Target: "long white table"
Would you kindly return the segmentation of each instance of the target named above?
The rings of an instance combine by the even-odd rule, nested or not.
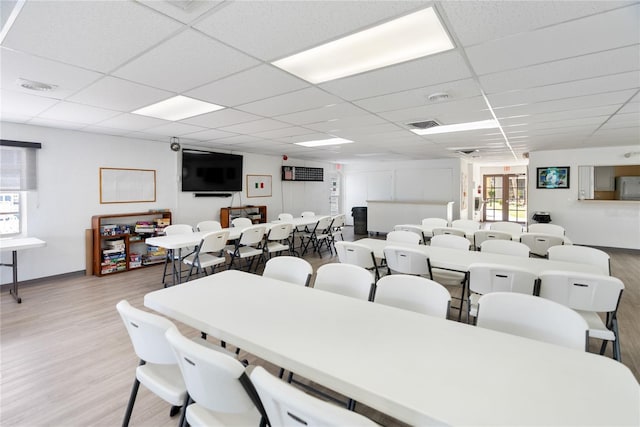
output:
[[[437,318],[233,270],[218,273],[177,286],[149,293],[144,298],[145,306],[176,320],[241,348],[257,356],[412,425],[448,424],[453,425],[638,425],[640,421],[640,388],[629,368],[609,358]]]
[[[557,270],[581,272],[608,275],[609,271],[604,271],[599,267],[593,265],[551,260],[539,258],[529,258],[475,251],[463,251],[454,249],[424,245],[411,245],[395,242],[389,242],[385,240],[369,238],[364,238],[355,242],[369,247],[377,258],[384,259],[384,247],[389,246],[408,246],[424,252],[429,258],[432,266],[463,272],[467,272],[470,265],[477,262],[493,263],[525,268],[537,274],[545,270]]]
[[[12,251],[12,263],[2,263],[0,266],[7,266],[12,268],[12,288],[10,288],[10,293],[16,301],[17,303],[21,303],[22,301],[18,294],[18,270],[17,251],[41,247],[46,246],[46,242],[34,237],[29,237],[25,238],[18,238],[0,239],[0,251]]]

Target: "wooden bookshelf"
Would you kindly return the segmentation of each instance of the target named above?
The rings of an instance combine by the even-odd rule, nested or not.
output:
[[[223,228],[227,228],[231,226],[231,222],[234,218],[241,217],[250,218],[254,224],[263,223],[267,222],[267,206],[240,206],[238,207],[229,207],[221,208],[220,213],[220,223]]]

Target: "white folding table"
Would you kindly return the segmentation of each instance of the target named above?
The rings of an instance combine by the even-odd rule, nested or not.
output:
[[[10,293],[16,301],[17,303],[21,303],[22,301],[18,294],[18,270],[17,251],[47,246],[46,242],[34,237],[28,237],[26,238],[16,238],[0,239],[0,251],[12,251],[12,263],[9,264],[5,263],[0,264],[0,266],[5,266],[12,267],[12,288],[10,289]]]
[[[412,425],[640,425],[640,387],[630,370],[620,363],[602,356],[360,300],[238,271],[231,270],[218,273],[177,286],[149,293],[144,298],[145,306],[205,333],[237,346],[263,359]]]

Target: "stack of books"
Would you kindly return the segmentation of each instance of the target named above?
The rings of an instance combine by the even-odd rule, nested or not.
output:
[[[133,253],[132,252],[129,256],[129,269],[141,267],[142,265],[142,258],[141,254]]]
[[[106,274],[126,270],[127,266],[126,262],[125,243],[123,239],[117,239],[113,240],[109,240],[105,241],[105,247],[102,251],[102,257],[101,270],[102,274]]]
[[[138,221],[135,226],[135,232],[141,234],[151,234],[155,233],[155,226],[153,222],[145,221]]]
[[[147,245],[147,254],[143,256],[143,260],[142,261],[144,265],[155,264],[155,263],[164,262],[166,255],[166,249],[157,246]]]

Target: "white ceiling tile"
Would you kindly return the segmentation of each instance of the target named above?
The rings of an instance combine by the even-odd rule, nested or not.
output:
[[[431,2],[419,1],[399,1],[367,2],[365,7],[362,2],[342,1],[269,1],[247,2],[227,2],[225,6],[196,24],[196,28],[228,44],[264,60],[271,61],[334,39],[338,37],[401,15],[419,8],[428,6]]]
[[[114,75],[134,81],[161,88],[169,89],[178,92],[185,91],[258,64],[256,60],[192,30],[186,30],[149,51],[115,71]]]
[[[28,124],[32,125],[48,127],[63,129],[79,130],[81,129],[86,125],[76,122],[61,120],[57,120],[35,117],[28,122]]]
[[[219,128],[224,131],[231,132],[239,133],[252,134],[259,132],[289,127],[288,123],[285,123],[275,120],[269,119],[263,119],[255,121],[247,122]]]
[[[306,134],[313,132],[308,129],[300,127],[287,127],[285,128],[253,133],[255,134],[253,135],[261,138],[272,139],[276,139]]]
[[[428,120],[435,120],[442,124],[450,124],[467,122],[491,119],[492,117],[487,109],[486,103],[482,97],[470,98],[429,104],[424,106],[380,113],[379,116],[391,121],[406,123]]]
[[[20,78],[57,86],[55,89],[46,93],[47,97],[63,99],[102,77],[103,75],[99,73],[41,58],[4,48],[0,48],[0,87],[11,90],[17,90],[33,94],[33,92],[22,88],[15,83]]]
[[[200,141],[206,141],[225,138],[235,136],[235,134],[228,132],[221,131],[216,129],[208,129],[210,130],[205,130],[188,134],[188,138]]]
[[[180,24],[160,14],[154,12],[134,2],[116,1],[37,1],[26,2],[12,28],[3,42],[4,46],[93,70],[106,72],[157,43],[178,29]]]
[[[169,121],[135,114],[125,113],[98,123],[99,126],[109,128],[118,128],[130,131],[140,131],[170,123]]]
[[[68,99],[71,101],[89,105],[97,106],[125,112],[129,112],[148,105],[155,103],[173,96],[172,92],[164,91],[113,77],[105,77]]]
[[[349,103],[342,103],[338,104],[329,105],[318,108],[275,117],[279,120],[293,124],[302,125],[321,122],[324,122],[341,118],[348,118],[352,116],[363,116],[366,112],[360,108]]]
[[[91,124],[95,124],[115,116],[120,113],[115,111],[63,101],[60,102],[39,115],[40,118],[65,121],[74,121],[78,123]]]
[[[197,88],[186,93],[186,95],[218,104],[232,107],[293,91],[309,86],[307,83],[280,70],[270,65],[263,64],[255,68],[243,71]]]
[[[145,134],[146,133],[154,135],[177,136],[181,136],[186,135],[204,130],[202,127],[176,122],[171,123],[151,128],[145,130]]]
[[[0,110],[4,114],[24,115],[29,116],[35,116],[59,102],[58,100],[41,96],[30,95],[19,91],[3,89],[0,90],[1,97],[0,102]]]
[[[238,135],[234,136],[217,139],[214,142],[224,144],[231,145],[256,142],[263,141],[263,139],[247,135]]]
[[[233,109],[224,109],[213,112],[182,120],[183,123],[198,125],[205,127],[210,127],[214,128],[226,126],[239,123],[262,119],[262,117],[240,111]]]
[[[137,2],[154,9],[161,13],[184,23],[190,23],[217,6],[224,1],[204,0],[197,0],[180,2],[178,1],[174,2],[153,0],[136,0]],[[185,4],[185,7],[180,7],[179,4]]]
[[[638,22],[640,22],[640,5],[634,5],[565,23],[559,26],[553,26],[469,47],[466,51],[471,64],[476,73],[481,75],[494,72],[522,67],[621,47],[639,43]]]
[[[266,116],[277,116],[316,108],[341,102],[342,100],[316,88],[308,88],[301,90],[246,104],[236,107],[237,109],[251,113]]]
[[[432,86],[472,77],[464,60],[457,51],[448,51],[420,59],[348,77],[318,85],[327,91],[347,100],[353,100],[360,99],[428,86]]]
[[[83,132],[87,132],[101,134],[112,135],[117,136],[121,136],[131,133],[128,130],[120,128],[115,128],[103,127],[95,125],[90,125],[83,128],[82,129]]]

